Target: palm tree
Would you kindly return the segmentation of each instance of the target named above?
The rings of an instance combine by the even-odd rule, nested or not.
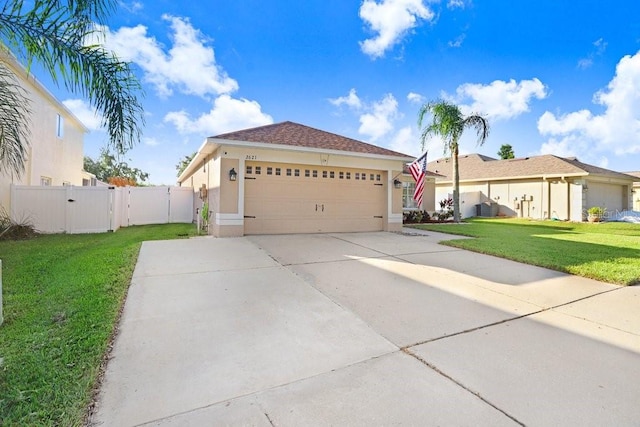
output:
[[[466,128],[471,127],[475,128],[478,136],[478,145],[482,145],[485,141],[489,134],[489,124],[486,118],[476,114],[467,116],[463,116],[458,106],[444,101],[441,100],[437,101],[432,101],[422,106],[419,112],[418,119],[418,126],[422,130],[421,137],[421,144],[423,152],[428,138],[433,135],[439,136],[445,141],[445,154],[450,153],[452,158],[453,170],[453,197],[454,221],[459,223],[460,219],[459,186],[459,166],[458,162],[459,146],[459,139]],[[428,114],[432,114],[432,122],[423,129],[423,121]]]
[[[29,139],[29,99],[6,63],[14,54],[29,67],[35,61],[50,75],[56,84],[61,82],[67,90],[87,98],[101,115],[109,137],[109,146],[119,153],[123,153],[139,142],[144,119],[144,112],[136,94],[141,88],[128,63],[120,61],[113,53],[106,50],[99,44],[89,44],[108,15],[115,10],[119,0],[7,0],[0,9],[0,48],[3,52],[0,56],[0,172],[18,176],[22,175]]]

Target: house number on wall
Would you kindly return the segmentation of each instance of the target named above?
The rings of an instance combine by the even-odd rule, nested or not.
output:
[[[257,160],[257,155],[246,155],[245,160]]]

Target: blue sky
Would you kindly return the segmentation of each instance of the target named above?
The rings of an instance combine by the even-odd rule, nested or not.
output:
[[[149,172],[152,184],[174,184],[176,179],[175,165],[180,158],[195,151],[209,135],[290,120],[413,155],[420,153],[417,113],[423,102],[443,98],[459,104],[464,112],[484,114],[491,122],[491,135],[483,147],[476,147],[472,130],[462,140],[461,153],[477,152],[494,157],[502,144],[512,144],[517,157],[551,153],[562,156],[576,156],[582,161],[620,171],[640,171],[640,19],[640,2],[633,0],[606,2],[598,0],[567,1],[423,0],[308,0],[301,2],[262,0],[180,2],[157,0],[122,2],[105,29],[104,44],[126,60],[132,61],[146,93],[144,100],[147,120],[142,143],[124,155],[131,165]],[[95,158],[107,139],[85,101],[56,88],[49,87],[92,130],[85,140],[85,153]],[[433,140],[427,144],[430,160],[443,156],[442,142]]]

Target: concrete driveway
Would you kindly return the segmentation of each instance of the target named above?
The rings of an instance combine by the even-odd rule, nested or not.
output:
[[[110,426],[204,426],[237,425],[273,426],[376,425],[638,425],[640,414],[640,288],[620,287],[440,245],[437,241],[454,238],[429,232],[419,236],[385,233],[261,236],[222,239],[204,238],[143,243],[92,424]]]

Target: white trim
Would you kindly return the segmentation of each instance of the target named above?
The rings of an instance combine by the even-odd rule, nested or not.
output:
[[[398,223],[402,224],[403,222],[403,215],[401,214],[390,214],[389,217],[388,223],[393,224],[398,224]]]
[[[223,226],[244,226],[244,217],[238,214],[234,214],[216,213],[215,220],[216,225]]]

